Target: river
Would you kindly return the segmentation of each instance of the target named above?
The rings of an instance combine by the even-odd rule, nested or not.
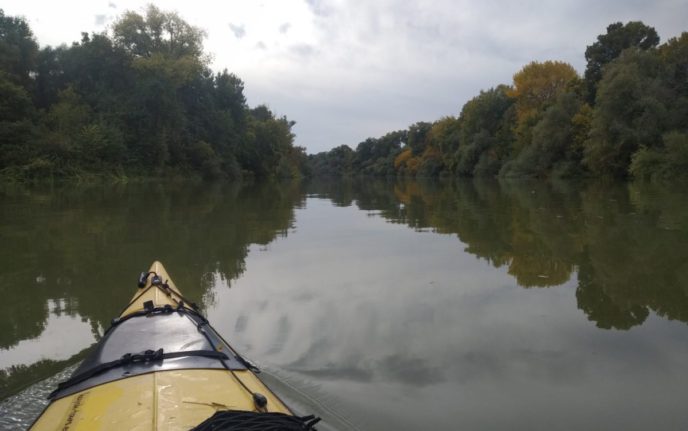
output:
[[[0,186],[0,429],[26,428],[40,411],[46,394],[71,371],[134,292],[137,274],[160,259],[187,297],[196,298],[217,330],[238,350],[262,366],[267,383],[298,411],[323,416],[322,430],[426,430],[679,429],[688,426],[688,210],[688,188],[632,183],[511,182],[466,180],[442,182],[335,180],[304,183],[213,184],[199,183],[139,183],[104,186]]]

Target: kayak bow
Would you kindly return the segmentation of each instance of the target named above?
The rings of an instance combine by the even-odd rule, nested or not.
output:
[[[311,429],[317,419],[296,417],[284,403],[264,385],[256,375],[257,369],[235,352],[176,287],[160,262],[154,262],[148,273],[142,273],[136,294],[69,380],[62,382],[50,396],[50,403],[30,430],[151,430],[244,429],[217,427],[221,424],[246,420],[278,420],[299,422],[299,427],[283,429]]]

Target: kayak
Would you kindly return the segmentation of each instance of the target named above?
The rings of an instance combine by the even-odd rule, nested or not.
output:
[[[258,377],[259,369],[240,355],[213,329],[194,303],[185,298],[172,281],[161,262],[154,262],[148,271],[140,275],[136,293],[90,353],[69,379],[60,383],[49,397],[50,403],[29,429],[37,431],[52,430],[253,430],[265,429],[286,430],[311,430],[319,419],[312,416],[296,416]]]

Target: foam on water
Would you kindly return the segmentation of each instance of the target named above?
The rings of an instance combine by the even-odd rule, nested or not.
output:
[[[39,415],[48,404],[47,396],[54,390],[58,383],[69,378],[79,364],[75,364],[52,376],[32,385],[18,393],[4,400],[0,401],[0,430],[5,431],[26,430]]]

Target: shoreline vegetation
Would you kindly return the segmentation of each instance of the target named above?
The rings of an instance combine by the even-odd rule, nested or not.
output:
[[[202,46],[205,33],[176,14],[150,5],[143,13],[125,11],[106,32],[87,34],[71,45],[39,47],[25,18],[6,16],[0,8],[0,182],[19,182],[64,179],[80,182],[124,182],[147,178],[210,179],[330,177],[335,176],[423,177],[463,177],[484,176],[548,178],[606,177],[672,180],[688,176],[688,31],[662,44],[655,29],[640,22],[614,23],[586,49],[587,68],[582,78],[571,65],[558,61],[531,62],[514,75],[513,82],[483,91],[464,105],[458,117],[446,116],[434,122],[421,122],[359,143],[355,149],[344,145],[311,156],[294,144],[293,121],[275,115],[267,106],[248,107],[241,79],[226,70],[214,74]]]
[[[670,180],[688,176],[688,31],[662,44],[655,29],[640,22],[612,23],[585,52],[587,66],[582,78],[570,64],[557,61],[531,62],[515,74],[511,85],[500,85],[480,93],[464,105],[458,117],[448,116],[433,122],[418,122],[403,130],[393,131],[378,138],[367,138],[354,149],[344,145],[308,157],[312,174],[318,176],[345,176],[356,175],[422,177],[480,177],[484,176],[545,178],[606,177]]]
[[[80,41],[68,45],[39,47],[25,18],[6,16],[0,8],[0,178],[9,181],[64,179],[88,182],[100,179],[117,182],[150,177],[183,178],[299,177],[306,169],[306,149],[294,145],[293,122],[284,117],[278,117],[266,106],[249,107],[243,94],[244,84],[240,78],[226,70],[215,74],[209,67],[210,58],[203,50],[204,31],[190,25],[173,12],[165,12],[150,4],[142,14],[129,11],[120,16],[106,33],[83,34]]]

